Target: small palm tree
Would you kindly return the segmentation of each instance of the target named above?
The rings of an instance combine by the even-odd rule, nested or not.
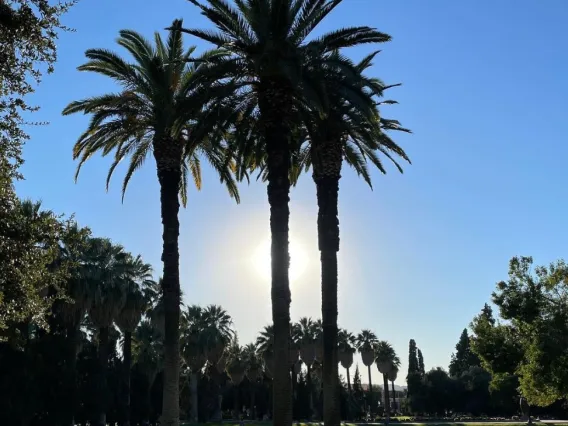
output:
[[[319,331],[317,322],[308,317],[303,317],[296,323],[292,327],[293,340],[299,345],[300,351],[300,356],[302,360],[306,365],[307,371],[306,377],[309,396],[310,414],[313,415],[314,408],[313,403],[312,367],[316,359],[316,347],[318,343]]]
[[[353,356],[356,350],[356,341],[355,336],[351,333],[344,329],[340,329],[338,335],[338,346],[339,360],[342,366],[346,371],[346,375],[347,379],[348,389],[350,397],[352,397],[352,390],[350,378],[350,369],[353,363]]]
[[[142,260],[140,256],[135,257],[129,256],[127,262],[128,271],[125,278],[126,293],[125,304],[115,319],[115,323],[123,334],[123,359],[122,396],[123,422],[124,426],[130,426],[130,382],[132,358],[132,335],[142,318],[143,313],[147,310],[147,299],[143,293],[143,289],[152,278],[152,269],[150,264],[145,264]]]
[[[242,348],[238,342],[238,338],[235,336],[228,348],[227,353],[227,357],[226,372],[232,382],[234,391],[234,412],[233,416],[236,421],[239,417],[239,387],[245,376],[247,370],[246,355]]]
[[[190,415],[192,422],[198,422],[198,385],[199,375],[207,361],[207,342],[206,327],[204,319],[204,312],[202,308],[196,305],[186,307],[182,317],[181,349],[182,357],[190,372],[191,411]]]
[[[106,426],[107,369],[108,365],[108,351],[110,330],[114,321],[125,304],[126,289],[125,284],[125,276],[128,271],[128,263],[129,255],[124,250],[122,246],[112,244],[109,239],[92,238],[86,251],[86,260],[83,265],[85,278],[89,284],[91,294],[90,298],[91,302],[88,312],[89,318],[96,327],[98,332],[98,356],[97,395],[95,417],[93,424],[97,426]]]
[[[76,222],[69,222],[65,228],[59,249],[59,255],[56,262],[60,264],[66,263],[70,265],[68,278],[65,282],[65,293],[69,299],[60,301],[56,305],[56,311],[60,314],[66,329],[67,352],[65,358],[67,370],[67,386],[68,394],[65,417],[65,425],[73,424],[78,401],[77,396],[77,356],[80,349],[81,334],[80,325],[85,316],[87,308],[90,304],[90,295],[88,282],[82,274],[86,271],[82,267],[91,232],[86,228],[80,228]]]
[[[257,418],[255,401],[257,384],[258,379],[261,377],[262,371],[262,360],[259,355],[257,346],[252,343],[247,345],[243,349],[243,356],[246,366],[246,375],[251,384],[251,389],[250,406],[253,420]]]
[[[136,366],[146,379],[144,392],[145,398],[145,403],[143,406],[143,420],[142,424],[150,424],[149,420],[151,403],[151,390],[157,374],[161,370],[163,363],[163,355],[162,336],[152,323],[148,319],[144,319],[136,329],[133,335],[133,358]]]
[[[266,374],[269,378],[272,378],[274,373],[274,329],[272,325],[267,325],[259,334],[256,340],[257,350],[262,358],[264,366],[264,370]]]
[[[390,401],[389,394],[388,377],[394,367],[396,362],[400,363],[392,345],[385,341],[378,341],[375,346],[375,354],[376,364],[379,371],[383,376],[383,384],[385,411],[385,421],[387,425],[390,418]]]
[[[161,212],[163,227],[163,295],[165,329],[164,362],[164,390],[162,419],[165,424],[177,426],[179,422],[179,329],[180,307],[179,260],[179,197],[185,207],[187,200],[188,176],[192,176],[197,188],[201,187],[201,157],[205,158],[217,172],[233,197],[238,201],[238,193],[225,150],[217,141],[217,123],[203,117],[212,114],[209,100],[219,91],[223,91],[223,85],[212,82],[202,86],[195,77],[197,65],[189,62],[194,48],[184,49],[181,31],[182,21],[174,21],[166,44],[156,32],[154,45],[134,31],[122,30],[117,42],[134,57],[134,63],[127,62],[118,55],[105,49],[91,49],[86,52],[88,62],[78,68],[82,71],[90,71],[113,78],[122,87],[120,92],[73,102],[63,110],[65,115],[81,112],[92,115],[91,123],[74,146],[73,157],[79,160],[78,173],[82,165],[99,150],[104,156],[114,151],[114,159],[107,176],[107,188],[114,170],[123,159],[130,158],[122,189],[123,195],[132,176],[144,163],[151,153],[155,159],[160,191]]]
[[[396,381],[398,375],[400,364],[400,359],[396,356],[391,369],[387,376],[388,380],[391,381],[392,399],[392,405],[396,410],[396,393],[395,386],[394,382]]]
[[[357,349],[361,355],[363,363],[368,369],[368,378],[369,382],[368,401],[371,412],[373,405],[372,396],[372,391],[371,368],[375,360],[375,347],[378,342],[378,339],[375,333],[367,329],[364,329],[357,335],[356,340]]]

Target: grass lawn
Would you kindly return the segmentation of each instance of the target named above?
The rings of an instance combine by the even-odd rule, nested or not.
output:
[[[441,422],[437,423],[433,422],[423,423],[401,423],[395,422],[390,425],[395,425],[399,424],[401,425],[424,426],[493,426],[497,425],[518,426],[526,426],[527,422]],[[221,423],[206,423],[207,426],[239,426],[240,422],[229,421]],[[316,422],[308,423],[294,422],[292,426],[323,426],[323,422]],[[348,423],[342,422],[342,426],[354,426],[377,425],[381,425],[384,423]],[[257,426],[271,426],[272,422],[244,422],[245,425],[249,424]],[[559,426],[565,426],[565,424],[546,423],[533,422],[534,425]],[[187,423],[182,423],[181,426],[197,426],[197,424]]]

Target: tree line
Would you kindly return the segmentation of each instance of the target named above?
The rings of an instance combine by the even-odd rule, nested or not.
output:
[[[42,210],[41,204],[27,201],[22,205],[28,221],[44,218],[58,220],[62,232],[56,242],[55,254],[47,269],[56,276],[64,269],[64,278],[46,287],[42,297],[53,301],[43,316],[12,319],[4,330],[0,350],[0,420],[6,424],[38,425],[97,424],[154,424],[161,412],[166,357],[164,353],[165,311],[162,282],[153,280],[151,266],[108,239],[93,237],[89,229],[79,227],[73,219],[57,219],[52,212]],[[229,314],[218,305],[204,307],[182,304],[180,323],[180,396],[181,418],[193,422],[223,419],[223,415],[236,419],[245,416],[251,419],[271,418],[275,364],[274,347],[275,338],[273,325],[264,326],[255,342],[242,346]],[[366,410],[378,407],[380,395],[362,392],[361,380],[358,369],[352,385],[349,371],[357,349],[370,372],[374,364],[384,376],[383,407],[388,415],[390,405],[388,380],[394,385],[400,361],[391,345],[378,339],[373,332],[363,329],[357,336],[343,329],[339,333],[338,357],[346,372],[347,383],[342,378],[337,403],[344,418],[360,418]],[[293,418],[322,419],[324,407],[323,380],[323,321],[304,317],[291,327],[288,371],[291,377]]]
[[[509,263],[508,279],[498,282],[491,298],[492,304],[498,310],[496,315],[491,305],[486,304],[474,318],[469,327],[463,330],[447,371],[440,368],[425,372],[423,366],[419,368],[419,361],[422,357],[413,339],[409,343],[408,398],[409,408],[411,412],[442,416],[451,413],[463,413],[505,416],[522,415],[541,415],[562,418],[566,416],[567,399],[566,376],[568,365],[565,348],[568,343],[568,267],[562,259],[545,266],[535,266],[532,257],[512,257]]]
[[[371,185],[369,164],[385,174],[382,156],[403,171],[397,160],[410,161],[404,151],[389,137],[389,131],[410,132],[397,121],[379,115],[381,106],[397,102],[382,98],[389,86],[368,73],[378,50],[355,63],[346,54],[346,48],[367,44],[374,45],[391,40],[389,35],[365,26],[338,29],[316,37],[311,34],[342,0],[237,0],[233,5],[221,0],[189,0],[217,30],[186,29],[180,19],[171,23],[166,41],[158,33],[151,42],[133,30],[121,30],[117,43],[131,55],[131,61],[105,49],[89,49],[86,53],[88,61],[78,70],[99,73],[116,81],[116,92],[69,103],[63,114],[85,113],[91,117],[90,124],[74,145],[73,156],[81,166],[96,153],[114,156],[106,184],[122,159],[129,162],[123,184],[123,196],[131,178],[149,156],[154,158],[159,185],[163,238],[161,294],[163,318],[163,376],[162,423],[175,426],[179,424],[181,296],[179,274],[179,207],[186,204],[190,177],[200,189],[202,160],[210,164],[235,200],[239,201],[237,183],[257,173],[266,184],[270,213],[272,271],[273,371],[273,418],[276,425],[289,426],[292,420],[291,342],[289,267],[289,191],[304,171],[311,170],[317,192],[318,214],[318,238],[322,267],[322,368],[324,419],[327,425],[340,425],[339,399],[337,301],[337,253],[339,249],[338,193],[343,162]],[[34,109],[26,105],[23,98],[34,89],[26,83],[26,75],[39,79],[38,61],[51,69],[56,59],[55,41],[58,31],[68,29],[60,23],[60,17],[72,4],[50,6],[46,0],[19,0],[0,4],[2,54],[10,64],[2,76],[2,226],[1,257],[9,273],[3,279],[0,318],[8,331],[31,319],[46,332],[56,299],[68,302],[75,296],[64,292],[73,270],[58,277],[44,273],[58,260],[60,240],[55,223],[28,221],[22,217],[13,190],[13,180],[19,178],[20,150],[26,138],[20,113]],[[71,317],[88,306],[90,319],[98,328],[99,357],[106,360],[112,314],[119,311],[120,304],[107,305],[101,294],[86,304],[72,305]],[[213,49],[196,55],[195,47],[183,48],[183,33],[207,42]],[[385,358],[376,358],[384,376],[391,371]],[[117,248],[107,240],[97,240],[101,251]],[[98,385],[101,389],[104,372],[100,371]],[[71,259],[70,269],[77,267],[75,259]],[[97,400],[98,412],[104,402]],[[106,274],[98,279],[108,281]]]

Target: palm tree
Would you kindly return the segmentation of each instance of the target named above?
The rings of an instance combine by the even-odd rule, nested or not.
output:
[[[337,296],[338,284],[337,253],[339,249],[338,197],[343,159],[371,186],[371,180],[367,165],[367,159],[382,172],[387,173],[376,153],[382,153],[402,171],[394,156],[409,160],[404,151],[382,131],[382,126],[409,132],[393,120],[380,120],[376,102],[373,97],[382,95],[387,86],[378,80],[368,78],[362,73],[372,65],[372,60],[378,52],[369,55],[356,65],[340,55],[338,50],[327,54],[327,60],[321,61],[326,66],[318,66],[313,76],[324,85],[327,98],[323,111],[306,108],[300,109],[308,143],[298,157],[299,163],[293,170],[292,181],[296,182],[301,171],[313,165],[313,179],[316,185],[318,205],[318,239],[321,256],[322,286],[322,311],[324,346],[323,378],[324,382],[324,405],[328,407],[327,420],[337,423],[339,414],[337,401],[339,397],[337,362]],[[384,34],[381,43],[390,40],[389,36]],[[345,74],[343,68],[350,68],[352,72]]]
[[[77,175],[81,167],[97,150],[104,155],[114,152],[114,159],[107,176],[107,186],[116,167],[124,159],[129,157],[130,161],[122,187],[123,195],[134,172],[139,169],[150,154],[154,156],[160,188],[161,215],[163,226],[163,288],[165,325],[163,410],[162,417],[164,424],[177,426],[179,422],[179,332],[180,303],[179,264],[179,196],[184,207],[187,200],[188,175],[192,175],[197,188],[201,187],[201,156],[207,159],[227,186],[230,194],[238,201],[238,193],[224,149],[212,136],[214,129],[208,126],[213,122],[202,118],[209,105],[208,101],[216,92],[215,84],[199,85],[194,77],[197,65],[188,63],[194,48],[184,49],[180,29],[183,22],[175,20],[166,44],[156,32],[154,46],[140,34],[129,30],[122,30],[117,42],[134,57],[134,63],[129,63],[116,54],[104,49],[91,49],[86,52],[88,62],[78,68],[82,71],[90,71],[110,77],[118,82],[123,91],[72,102],[62,113],[66,115],[80,112],[93,115],[90,124],[74,146],[73,157],[80,160]]]
[[[390,419],[390,403],[388,381],[388,377],[396,363],[400,364],[400,361],[397,356],[392,345],[385,341],[378,341],[375,346],[375,354],[376,364],[379,371],[383,376],[383,384],[385,411],[385,423],[388,424]]]
[[[395,386],[394,382],[396,381],[400,365],[400,360],[397,356],[394,363],[392,367],[388,374],[388,378],[391,382],[392,396],[392,405],[396,410],[396,395]]]
[[[306,379],[309,394],[310,410],[311,415],[313,415],[313,389],[311,377],[312,373],[312,367],[316,359],[316,348],[318,336],[318,324],[309,317],[302,317],[298,322],[294,324],[292,328],[293,340],[299,345],[300,351],[300,356],[302,360],[306,365],[307,371]]]
[[[159,332],[149,320],[145,318],[136,329],[133,336],[133,358],[135,361],[135,365],[146,378],[145,396],[145,400],[143,416],[143,424],[149,424],[149,420],[151,403],[151,390],[157,374],[161,369],[163,362],[163,349],[161,336]]]
[[[90,319],[97,329],[98,333],[98,360],[97,395],[95,417],[93,424],[99,426],[106,426],[107,369],[108,365],[108,351],[110,330],[116,317],[125,304],[125,274],[129,272],[128,261],[129,255],[124,250],[122,246],[112,244],[110,240],[99,238],[91,238],[86,253],[87,260],[83,266],[85,268],[84,275],[89,285],[91,293],[91,302],[88,312]]]
[[[347,381],[349,394],[352,398],[352,390],[350,378],[350,369],[353,363],[353,356],[356,350],[356,341],[355,336],[351,333],[344,329],[340,329],[338,335],[338,346],[339,360],[343,368],[345,368],[346,372]]]
[[[372,391],[371,368],[375,360],[375,352],[374,348],[378,341],[377,335],[368,329],[364,329],[357,335],[356,340],[357,349],[361,355],[363,363],[368,369],[369,391],[368,390],[369,408],[372,413]]]
[[[325,52],[378,40],[384,36],[368,27],[349,28],[329,33],[308,42],[307,38],[323,19],[339,4],[341,0],[310,0],[286,1],[278,0],[236,1],[234,7],[224,0],[191,0],[220,31],[184,30],[225,50],[225,54],[213,57],[204,68],[204,75],[213,80],[227,79],[233,83],[240,99],[237,116],[253,116],[259,118],[263,146],[261,150],[266,156],[266,164],[268,185],[267,190],[271,212],[272,300],[275,337],[274,408],[274,425],[289,425],[292,421],[291,391],[288,365],[290,325],[289,242],[288,238],[291,143],[297,124],[296,106],[306,103],[319,110],[324,96],[321,85],[303,72],[307,63],[313,60],[312,52]],[[241,141],[245,146],[244,151],[255,151],[247,137]]]
[[[135,257],[129,256],[127,262],[127,267],[129,270],[126,277],[126,291],[125,304],[115,319],[115,323],[123,334],[123,387],[122,391],[123,425],[130,426],[130,382],[132,358],[132,335],[140,321],[147,307],[148,301],[143,292],[143,286],[147,286],[152,277],[151,275],[152,271],[151,265],[143,262],[140,256]]]
[[[274,327],[271,325],[267,325],[261,331],[258,336],[256,340],[256,344],[258,352],[262,358],[264,366],[264,370],[266,374],[269,378],[272,378],[274,373]]]
[[[182,344],[181,354],[190,372],[191,408],[191,421],[195,423],[198,422],[198,396],[197,394],[199,375],[207,361],[207,348],[206,344],[207,340],[203,309],[195,305],[188,306],[182,317],[182,334],[181,338]]]
[[[74,418],[77,407],[77,371],[76,366],[80,343],[80,326],[90,302],[90,295],[88,283],[83,275],[85,271],[82,267],[91,231],[86,228],[80,228],[76,222],[69,222],[65,228],[59,249],[59,255],[56,262],[60,264],[67,263],[71,265],[68,278],[65,282],[65,293],[70,299],[59,301],[55,310],[59,312],[66,329],[67,352],[66,356],[67,378],[67,399],[65,421],[66,426],[75,424]]]
[[[246,365],[246,375],[251,384],[251,394],[250,405],[253,421],[257,418],[255,401],[256,391],[256,383],[262,373],[262,360],[259,355],[257,346],[252,343],[247,345],[243,349],[243,359]]]
[[[233,384],[234,394],[234,418],[236,421],[239,417],[239,390],[238,388],[245,376],[247,370],[247,366],[244,349],[239,345],[237,337],[235,336],[232,341],[227,350],[227,357],[226,372]]]
[[[225,309],[218,305],[209,305],[202,311],[204,328],[207,360],[210,364],[215,365],[219,362],[226,348],[231,341],[235,333],[232,327],[232,319]]]

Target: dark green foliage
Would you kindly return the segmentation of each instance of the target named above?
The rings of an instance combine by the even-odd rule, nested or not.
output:
[[[458,377],[467,372],[472,367],[480,366],[480,361],[478,357],[471,349],[470,344],[470,339],[466,328],[464,329],[456,346],[456,352],[452,354],[451,361],[449,367],[449,372],[452,377]]]
[[[57,31],[67,29],[60,23],[60,18],[74,2],[60,3],[43,0],[11,0],[7,3],[3,0],[0,3],[0,72],[0,176],[0,188],[4,188],[6,184],[3,180],[6,175],[11,180],[18,177],[17,168],[22,163],[21,152],[22,145],[28,137],[22,129],[22,114],[37,110],[37,108],[26,104],[25,97],[34,91],[33,85],[40,82],[44,70],[51,73],[57,57],[56,52]]]
[[[501,323],[496,322],[490,309],[486,304],[480,315],[472,321],[472,329],[475,334],[472,347],[475,353],[479,355],[483,365],[497,377],[504,378],[515,374],[518,378],[521,393],[531,405],[546,406],[566,397],[568,393],[568,356],[565,351],[568,346],[568,310],[565,302],[568,295],[568,266],[562,259],[545,267],[537,267],[532,271],[532,257],[515,257],[510,260],[508,280],[499,282],[493,296],[493,301],[499,309],[499,315],[507,322]]]
[[[419,373],[422,375],[426,374],[425,373],[425,369],[424,358],[421,350],[419,348],[418,350],[418,365]]]
[[[408,368],[408,375],[419,372],[419,367],[417,349],[416,343],[414,339],[410,339],[409,344]]]

